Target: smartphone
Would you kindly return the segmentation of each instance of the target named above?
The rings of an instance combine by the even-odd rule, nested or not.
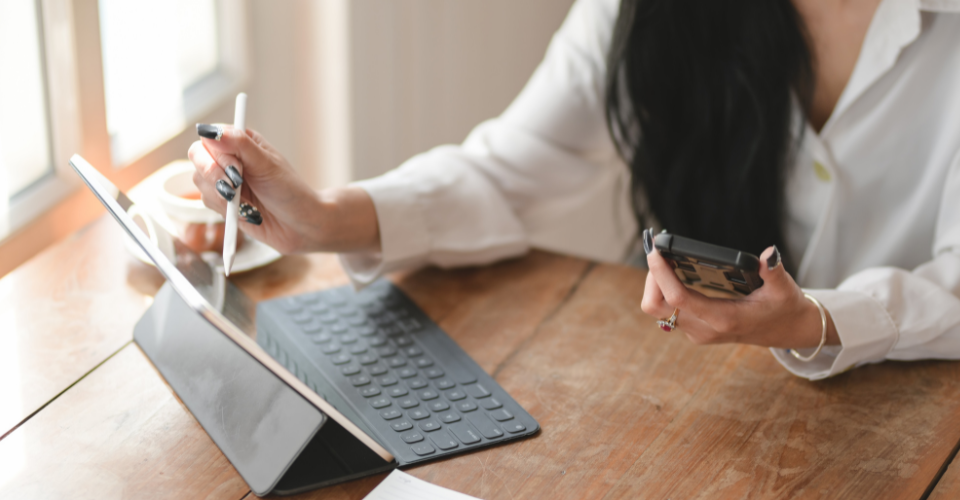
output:
[[[687,287],[698,291],[708,296],[723,298],[738,298],[748,295],[764,284],[759,275],[760,259],[752,254],[664,232],[654,236],[654,246],[673,268],[677,276]]]

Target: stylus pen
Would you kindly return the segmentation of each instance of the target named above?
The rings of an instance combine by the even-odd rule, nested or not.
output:
[[[226,276],[229,276],[235,257],[239,208],[240,202],[240,193],[239,191],[227,205],[223,252],[224,271]],[[234,127],[241,131],[245,131],[245,118],[247,99],[246,93],[239,93],[236,97]],[[242,186],[237,186],[238,192]]]

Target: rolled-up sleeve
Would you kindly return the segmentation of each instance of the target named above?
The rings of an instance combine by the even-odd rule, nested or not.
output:
[[[842,346],[827,348],[810,363],[800,362],[784,349],[771,349],[776,358],[794,374],[815,380],[825,378],[865,364],[889,360],[960,359],[960,153],[953,162],[944,184],[932,250],[932,259],[912,270],[889,267],[868,268],[845,279],[835,290],[805,290],[820,301],[832,315]]]
[[[375,205],[380,230],[381,252],[340,254],[342,265],[356,284],[363,285],[392,270],[431,264],[445,267],[482,264],[523,254],[532,246],[600,260],[621,261],[635,237],[636,225],[630,209],[628,172],[608,135],[604,112],[605,57],[617,11],[618,0],[580,0],[575,3],[559,31],[554,35],[544,60],[519,96],[501,116],[477,126],[462,145],[441,146],[415,157],[382,176],[354,183],[369,193]]]

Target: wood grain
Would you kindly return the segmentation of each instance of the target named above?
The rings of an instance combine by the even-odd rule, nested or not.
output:
[[[960,497],[960,455],[956,455],[948,469],[937,484],[929,497],[929,500],[954,500]]]
[[[173,395],[139,349],[131,343],[55,401],[0,442],[0,499],[161,499],[203,498],[237,500],[250,490],[199,425]]]
[[[59,244],[45,251],[0,281],[0,402],[0,437],[132,339],[133,326],[148,306],[159,285],[141,273],[127,271],[145,266],[132,260],[124,249],[121,230],[112,219],[103,218]]]

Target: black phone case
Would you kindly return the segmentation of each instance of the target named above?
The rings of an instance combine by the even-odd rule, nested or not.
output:
[[[654,245],[660,253],[672,266],[679,279],[688,287],[712,297],[733,298],[745,296],[762,286],[763,282],[759,275],[760,262],[758,257],[752,254],[667,233],[660,233],[654,237]]]

